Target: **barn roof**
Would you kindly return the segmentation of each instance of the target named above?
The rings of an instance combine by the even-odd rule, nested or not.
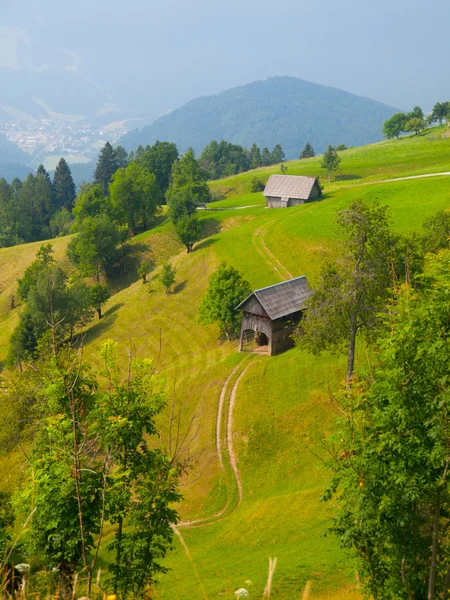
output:
[[[282,175],[272,174],[270,176],[263,193],[264,196],[299,199],[307,200],[310,196],[311,192],[316,181],[316,178],[303,176]]]
[[[306,301],[313,292],[309,288],[307,280],[305,276],[301,276],[278,284],[256,290],[235,308],[237,309],[245,309],[245,305],[252,296],[255,296],[271,319],[271,321],[288,315],[305,308]]]

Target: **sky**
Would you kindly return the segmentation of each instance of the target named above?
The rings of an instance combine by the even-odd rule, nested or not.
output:
[[[435,102],[450,99],[450,79],[447,74],[450,51],[450,0],[376,0],[238,0],[78,0],[71,2],[56,0],[0,0],[0,66],[15,69],[30,65],[36,68],[63,67],[75,69],[110,93],[116,102],[139,109],[155,117],[195,97],[217,93],[231,87],[277,75],[289,75],[338,88],[406,110],[419,103],[428,111]]]

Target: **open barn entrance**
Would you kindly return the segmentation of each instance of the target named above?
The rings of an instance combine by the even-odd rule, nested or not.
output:
[[[258,354],[269,354],[269,341],[268,337],[265,333],[261,332],[256,332],[252,330],[248,329],[243,331],[241,335],[241,342],[240,349],[241,351],[250,352]]]

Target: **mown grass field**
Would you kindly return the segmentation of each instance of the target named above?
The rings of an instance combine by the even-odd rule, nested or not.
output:
[[[190,600],[194,598],[233,598],[236,587],[247,587],[251,598],[262,598],[270,557],[278,557],[271,596],[278,600],[301,599],[307,581],[311,582],[310,599],[360,598],[357,592],[349,594],[356,580],[350,558],[340,550],[338,540],[326,535],[334,505],[320,502],[321,494],[331,475],[307,448],[307,441],[332,429],[334,417],[328,402],[328,390],[337,387],[345,373],[343,360],[332,356],[313,357],[296,349],[274,358],[237,353],[235,343],[222,340],[216,327],[205,327],[197,323],[197,310],[209,277],[223,259],[240,270],[255,289],[293,276],[306,275],[313,283],[324,260],[332,260],[338,243],[335,214],[356,197],[390,206],[393,227],[400,231],[419,230],[426,216],[450,207],[450,176],[384,183],[374,181],[415,174],[450,170],[450,139],[441,139],[439,127],[428,134],[342,152],[342,179],[325,186],[325,197],[319,202],[288,209],[264,210],[262,194],[250,194],[252,178],[279,171],[278,166],[211,183],[213,189],[224,191],[229,198],[212,204],[219,211],[199,211],[207,236],[189,256],[175,240],[170,223],[165,222],[132,240],[136,254],[128,271],[111,282],[115,292],[105,308],[105,317],[86,328],[86,357],[95,365],[102,340],[109,338],[119,341],[123,356],[132,342],[140,355],[157,359],[157,370],[164,379],[169,401],[181,407],[182,431],[191,423],[188,448],[195,467],[182,480],[184,500],[180,508],[181,520],[201,519],[200,526],[178,528],[187,548],[175,537],[175,548],[165,562],[171,570],[162,578],[154,597],[166,600]],[[0,360],[5,357],[8,339],[20,309],[8,311],[7,297],[14,292],[15,280],[33,259],[39,243],[0,251],[0,267],[5,274],[0,297]],[[157,279],[158,268],[170,257],[178,272],[173,294],[165,295]],[[231,438],[242,486],[242,498],[227,452],[227,417],[232,397],[235,391]],[[139,253],[155,260],[155,270],[145,286],[136,278],[133,261]],[[288,163],[288,174],[318,175],[318,158]],[[232,372],[224,398],[222,418],[217,429],[217,417],[222,388]],[[55,240],[55,253],[62,258],[67,239]],[[167,436],[167,414],[161,419],[162,444]],[[221,442],[222,470],[217,450],[217,431]],[[11,460],[1,464],[5,475],[11,470]],[[365,353],[361,352],[357,364],[363,364]]]

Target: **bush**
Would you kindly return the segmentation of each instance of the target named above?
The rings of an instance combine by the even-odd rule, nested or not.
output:
[[[251,191],[254,193],[264,191],[265,187],[264,183],[260,178],[256,177],[252,179],[252,184]]]

